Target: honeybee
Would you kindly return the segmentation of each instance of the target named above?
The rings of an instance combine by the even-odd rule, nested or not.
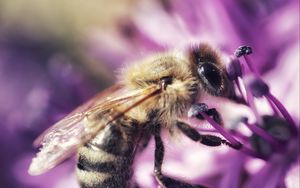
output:
[[[211,135],[203,135],[186,123],[179,119],[189,112],[201,119],[200,115],[195,114],[195,110],[200,109],[213,117],[215,121],[221,122],[221,118],[215,109],[208,109],[205,104],[194,104],[205,93],[216,96],[232,98],[234,94],[233,86],[227,75],[219,54],[214,48],[207,44],[198,44],[180,55],[171,53],[164,53],[144,59],[121,70],[122,80],[110,88],[99,94],[72,112],[43,133],[35,142],[36,146],[41,145],[41,149],[32,161],[28,172],[32,175],[39,175],[51,169],[78,151],[77,174],[80,185],[85,188],[116,187],[131,187],[132,164],[136,154],[153,136],[155,140],[155,155],[154,174],[161,187],[205,187],[200,185],[192,185],[186,182],[180,181],[164,175],[161,170],[164,154],[164,146],[160,134],[162,129],[173,131],[177,130],[193,140],[209,146],[217,146],[224,144],[231,146],[229,142],[219,137]],[[191,106],[196,107],[190,112]]]

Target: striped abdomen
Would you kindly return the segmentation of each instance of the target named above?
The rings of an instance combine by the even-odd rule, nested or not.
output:
[[[89,143],[79,149],[77,168],[77,175],[82,188],[101,188],[130,187],[130,181],[132,174],[132,164],[134,157],[136,147],[138,143],[139,135],[138,125],[134,121],[130,121],[127,119],[122,118],[117,121],[115,121],[110,124],[102,131]]]

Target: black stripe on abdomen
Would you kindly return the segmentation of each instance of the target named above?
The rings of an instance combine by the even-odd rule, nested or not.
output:
[[[102,161],[92,162],[85,157],[84,155],[80,155],[78,159],[77,168],[81,170],[89,171],[93,171],[103,173],[112,173],[120,171],[120,172],[128,170],[128,168],[131,166],[127,164],[131,164],[131,160],[125,157],[119,159],[115,161],[106,161],[108,162]]]
[[[106,152],[117,156],[127,156],[132,155],[134,149],[136,144],[133,140],[134,140],[134,136],[135,136],[133,132],[130,132],[134,130],[132,130],[127,127],[123,127],[119,125],[114,124],[108,128],[109,129],[104,132],[103,139],[99,142],[101,143],[93,143],[93,145]]]
[[[128,187],[132,174],[132,170],[131,166],[133,161],[134,155],[134,150],[137,143],[135,143],[136,137],[135,130],[124,126],[115,124],[111,124],[111,125],[107,127],[94,139],[89,143],[81,148],[80,147],[78,158],[77,169],[77,173],[78,177],[81,187],[90,188],[101,188]]]

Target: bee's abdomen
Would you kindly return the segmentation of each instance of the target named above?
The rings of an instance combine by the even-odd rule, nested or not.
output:
[[[77,167],[77,175],[82,188],[103,188],[126,187],[130,187],[130,179],[132,175],[132,164],[134,156],[135,147],[137,144],[138,135],[137,125],[129,125],[123,125],[129,122],[125,121],[119,121],[112,123],[108,126],[93,140],[89,143],[79,149],[79,153]]]

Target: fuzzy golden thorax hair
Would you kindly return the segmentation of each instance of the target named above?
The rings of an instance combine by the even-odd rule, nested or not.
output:
[[[125,87],[132,89],[141,89],[146,88],[152,85],[158,85],[162,78],[170,78],[171,82],[167,85],[166,89],[156,96],[146,101],[138,107],[134,109],[131,116],[135,116],[134,118],[141,120],[148,117],[147,116],[151,111],[156,110],[159,117],[159,122],[166,126],[167,126],[183,114],[195,99],[199,88],[199,82],[193,71],[195,66],[187,60],[181,57],[177,57],[176,55],[164,54],[160,54],[160,55],[149,58],[134,64],[129,67],[124,69],[123,76]]]

